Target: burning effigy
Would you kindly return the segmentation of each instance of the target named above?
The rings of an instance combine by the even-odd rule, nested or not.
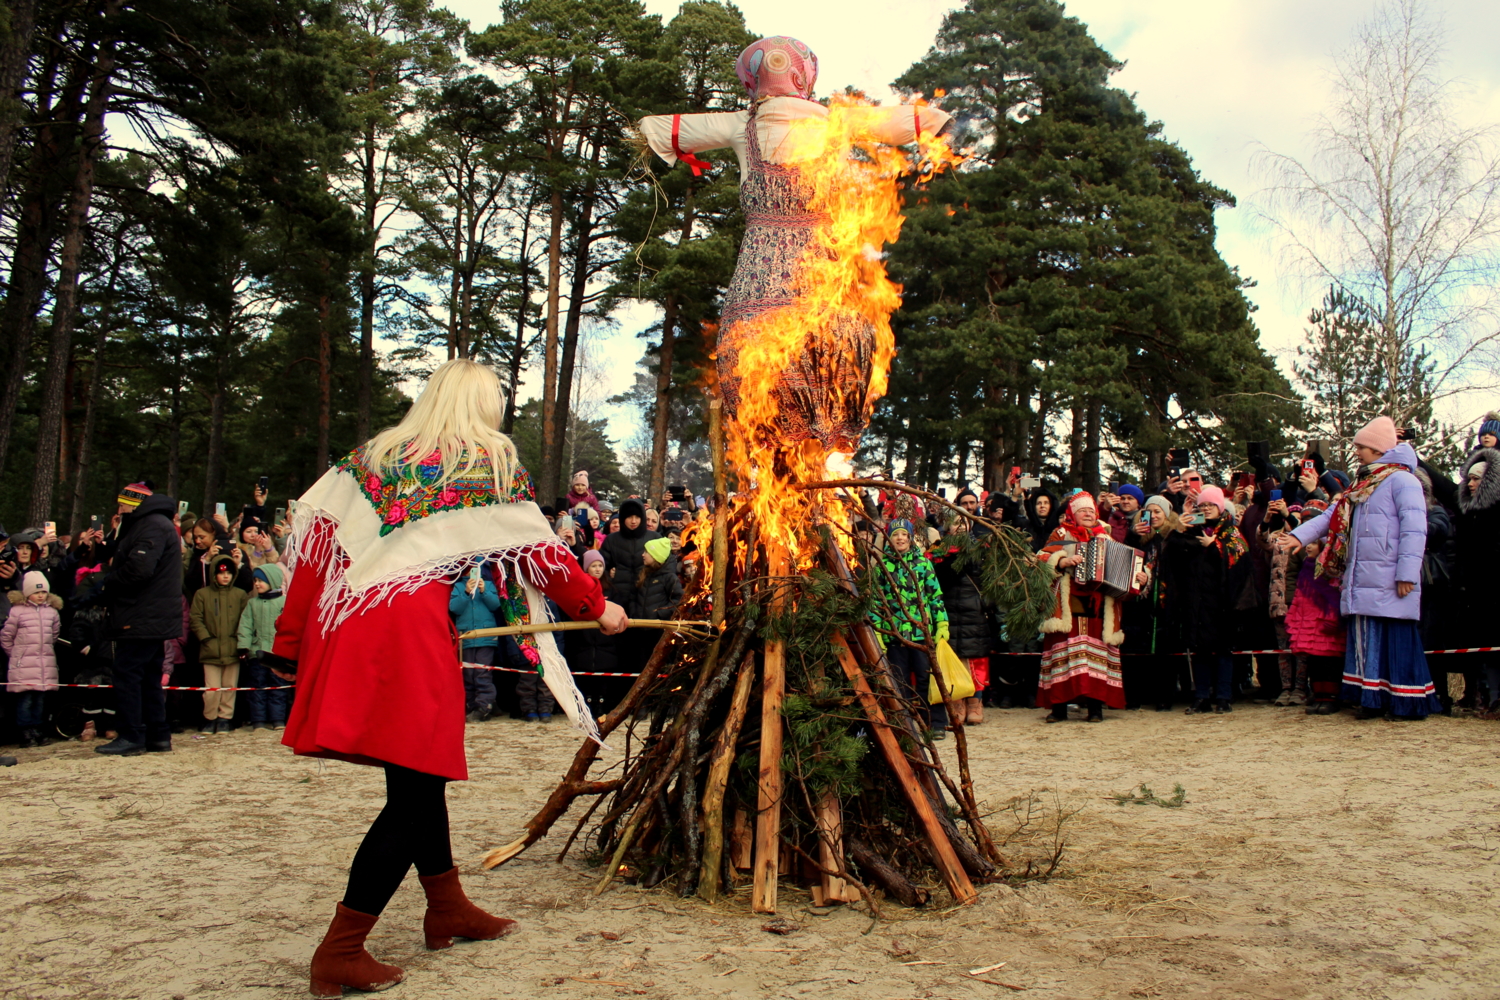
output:
[[[580,836],[603,868],[599,892],[619,878],[652,886],[674,878],[679,891],[712,900],[748,882],[753,910],[774,913],[782,879],[805,883],[818,903],[896,900],[912,906],[925,904],[935,877],[959,903],[975,898],[974,883],[996,877],[1006,867],[982,819],[968,768],[962,724],[953,727],[958,774],[950,774],[936,750],[925,706],[950,698],[948,678],[936,669],[931,694],[892,672],[885,648],[898,641],[936,658],[935,646],[877,627],[871,592],[901,593],[875,576],[902,572],[906,562],[878,559],[856,531],[860,485],[906,490],[901,484],[838,479],[828,471],[847,464],[883,392],[895,350],[890,318],[901,292],[885,273],[884,248],[900,236],[903,190],[962,160],[949,144],[952,117],[925,101],[883,108],[855,95],[814,102],[817,56],[797,39],[777,36],[751,44],[736,65],[752,104],[743,112],[654,116],[639,123],[644,145],[668,162],[706,169],[697,152],[729,147],[738,155],[747,229],[721,315],[711,427],[716,476],[713,518],[694,525],[691,539],[708,560],[679,612],[683,619],[709,618],[712,635],[665,635],[624,700],[598,722],[603,737],[624,726],[623,756],[591,776],[602,747],[589,741],[521,838],[487,856],[486,867],[502,864],[542,838],[580,795],[594,798],[562,848],[561,860]],[[1050,591],[1021,537],[993,524],[967,555],[1019,618],[1036,617]],[[896,613],[921,617],[922,608],[902,606]]]

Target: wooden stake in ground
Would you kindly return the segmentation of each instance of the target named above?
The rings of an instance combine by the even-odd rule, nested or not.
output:
[[[819,835],[819,865],[822,870],[820,888],[824,903],[852,901],[846,893],[848,887],[843,879],[829,872],[839,870],[844,852],[841,806],[837,793],[833,788],[827,788],[818,801],[816,819]]]
[[[778,641],[767,641],[764,651],[761,726],[759,758],[757,817],[752,904],[753,912],[772,913],[776,912],[779,866],[781,821],[783,732],[781,712],[785,689],[784,645]],[[767,546],[770,576],[784,577],[789,572],[789,554],[774,542]]]

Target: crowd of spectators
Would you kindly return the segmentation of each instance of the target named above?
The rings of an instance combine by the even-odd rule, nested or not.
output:
[[[875,592],[874,617],[895,675],[921,704],[929,683],[928,647],[944,641],[971,672],[974,695],[926,709],[932,729],[984,722],[984,708],[1043,708],[1048,721],[1066,721],[1070,704],[1088,721],[1101,721],[1105,708],[1224,713],[1245,697],[1326,715],[1348,706],[1362,715],[1413,719],[1462,709],[1500,718],[1500,654],[1427,654],[1423,651],[1494,644],[1492,568],[1500,555],[1500,416],[1488,416],[1455,480],[1423,461],[1387,418],[1374,421],[1355,438],[1357,465],[1350,473],[1332,467],[1316,448],[1281,468],[1259,453],[1221,485],[1196,468],[1177,468],[1152,488],[1118,482],[1095,494],[1025,485],[1018,474],[997,491],[960,490],[953,503],[979,521],[897,491],[866,502],[868,519],[857,525],[863,569]],[[121,491],[116,514],[69,538],[51,524],[0,537],[0,631],[9,691],[0,740],[29,748],[65,738],[112,740],[100,751],[136,753],[169,748],[172,732],[211,736],[284,727],[294,690],[260,661],[271,645],[287,579],[282,562],[289,531],[284,508],[269,512],[263,481],[237,515],[197,516],[138,482]],[[579,471],[558,503],[540,508],[574,558],[633,619],[671,619],[699,581],[703,562],[692,538],[694,524],[708,517],[706,501],[677,484],[658,499],[602,500]],[[1054,579],[1054,606],[1038,635],[1012,635],[953,537],[994,524],[1016,529]],[[556,706],[535,670],[540,655],[528,634],[463,640],[467,719],[478,724],[498,714],[547,723]],[[559,646],[595,714],[612,708],[650,657],[662,633],[636,628],[614,637],[595,630],[556,633]],[[454,581],[449,607],[458,633],[522,621],[525,598],[518,585],[483,566]],[[1109,595],[1073,578],[1075,568],[1098,537],[1140,553],[1129,595]]]

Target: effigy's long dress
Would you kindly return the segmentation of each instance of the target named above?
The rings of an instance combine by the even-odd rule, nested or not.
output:
[[[817,102],[793,96],[762,98],[747,112],[654,116],[641,121],[640,130],[652,149],[670,163],[682,158],[697,168],[703,166],[691,153],[732,146],[739,156],[742,176],[741,196],[747,227],[723,306],[717,361],[719,388],[730,418],[741,404],[739,360],[743,345],[756,336],[757,320],[773,310],[795,307],[799,293],[799,264],[811,255],[828,252],[819,242],[820,228],[829,225],[828,216],[809,207],[814,195],[795,159],[778,162],[800,143],[787,141],[798,125],[828,118],[828,110]],[[817,328],[808,328],[776,381],[777,431],[787,443],[816,439],[829,450],[852,451],[865,425],[876,331],[870,322],[855,309],[822,309]],[[952,117],[932,106],[904,106],[852,108],[859,136],[892,146],[912,143],[920,134],[935,135]]]

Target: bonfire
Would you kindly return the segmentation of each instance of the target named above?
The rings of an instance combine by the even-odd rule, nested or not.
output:
[[[501,865],[543,838],[579,797],[591,799],[557,855],[560,862],[577,843],[601,866],[600,893],[619,878],[651,887],[665,883],[710,901],[748,884],[752,910],[775,913],[782,880],[805,884],[821,906],[864,899],[877,914],[883,898],[920,907],[939,883],[958,904],[974,900],[976,883],[1004,876],[1006,864],[984,823],[969,768],[964,729],[953,726],[956,773],[951,773],[889,669],[882,644],[905,640],[876,632],[869,613],[868,557],[852,527],[863,514],[858,488],[920,493],[931,504],[944,500],[894,483],[842,477],[885,382],[895,350],[889,319],[901,292],[886,274],[882,250],[900,235],[902,194],[959,160],[943,138],[919,135],[915,153],[865,140],[859,127],[862,98],[834,99],[827,121],[808,122],[795,163],[812,209],[827,218],[798,267],[795,301],[756,316],[738,332],[733,364],[735,406],[710,401],[715,477],[714,517],[693,527],[691,539],[707,560],[678,617],[711,621],[710,631],[665,634],[628,694],[598,725],[614,756],[589,740],[521,838],[487,855],[485,867]],[[1020,535],[991,524],[981,540],[968,533],[960,543],[984,589],[1006,610],[1017,633],[1033,632],[1049,590]],[[809,358],[860,378],[789,381],[787,371]],[[788,425],[815,429],[789,436]],[[859,426],[848,433],[850,407]]]

